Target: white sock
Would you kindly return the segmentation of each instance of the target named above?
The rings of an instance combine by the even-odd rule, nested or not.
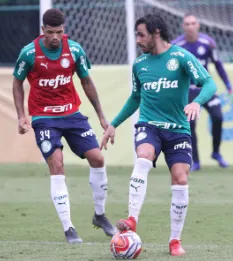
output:
[[[93,197],[94,203],[95,212],[97,215],[101,215],[105,213],[105,204],[107,196],[107,184],[108,180],[107,179],[106,168],[104,167],[98,168],[94,168],[90,167],[90,173],[89,182],[92,188]]]
[[[184,226],[185,219],[188,207],[189,199],[188,185],[173,185],[171,186],[172,192],[172,198],[170,211],[171,223],[171,235],[169,240],[170,242],[173,238],[174,239],[180,240],[182,231]]]
[[[59,217],[62,223],[65,232],[66,231],[71,227],[75,228],[74,227],[71,221],[70,212],[70,207],[69,196],[67,188],[65,181],[65,176],[61,174],[62,175],[52,175],[51,178],[51,197]]]
[[[143,204],[147,189],[147,180],[148,174],[152,167],[152,161],[142,158],[138,158],[136,161],[130,181],[129,190],[129,216],[131,216],[135,218],[136,222],[138,222],[138,218]]]

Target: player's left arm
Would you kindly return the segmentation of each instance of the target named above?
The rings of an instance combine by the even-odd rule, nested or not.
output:
[[[224,68],[223,64],[219,58],[219,56],[216,43],[213,41],[211,41],[210,46],[210,56],[212,61],[215,65],[215,67],[218,73],[225,85],[228,92],[231,93],[232,93],[232,87],[225,69]]]
[[[188,121],[193,120],[196,118],[199,118],[200,110],[200,106],[204,104],[210,100],[215,93],[217,89],[216,85],[213,79],[206,70],[197,59],[195,56],[188,52],[185,52],[185,56],[183,61],[183,65],[186,72],[197,87],[202,87],[201,91],[197,97],[193,100],[194,101],[186,106],[185,105],[184,111],[187,116]]]
[[[77,75],[78,75],[82,86],[85,93],[95,110],[97,114],[100,121],[102,127],[106,130],[109,124],[108,123],[104,115],[97,91],[97,90],[93,81],[89,74],[88,68],[89,70],[91,67],[90,63],[85,53],[81,47],[80,47],[76,57],[76,69]]]

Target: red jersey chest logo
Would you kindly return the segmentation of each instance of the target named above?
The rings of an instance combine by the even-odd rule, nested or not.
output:
[[[72,76],[75,70],[75,64],[72,56],[66,39],[63,39],[63,47],[62,52],[60,56],[57,60],[52,60],[45,56],[41,49],[39,45],[39,39],[35,42],[35,46],[36,52],[34,69],[35,75],[33,75],[37,78],[38,82],[38,87],[44,87],[49,88],[56,89],[60,87],[63,87],[72,82]]]

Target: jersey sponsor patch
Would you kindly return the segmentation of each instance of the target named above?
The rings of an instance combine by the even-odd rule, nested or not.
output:
[[[200,55],[204,55],[206,53],[206,49],[202,46],[199,46],[197,50],[197,53]]]
[[[70,62],[67,58],[63,58],[61,61],[61,66],[64,68],[68,68],[70,66]]]
[[[87,71],[87,66],[86,61],[84,57],[85,56],[80,56],[80,63],[83,67],[84,70]]]
[[[166,65],[168,70],[171,71],[176,71],[179,67],[179,61],[175,58],[170,59],[167,63],[167,65]]]
[[[135,60],[135,64],[139,63],[145,60],[146,58],[147,60],[147,56],[142,56],[144,57],[138,58]]]
[[[80,51],[78,47],[73,46],[69,48],[71,53],[72,51],[76,52],[79,52]]]
[[[72,110],[73,105],[71,104],[73,103],[69,103],[69,104],[62,105],[52,106],[48,106],[44,107],[44,112],[57,113],[61,113]]]
[[[157,82],[147,82],[143,84],[143,88],[147,91],[151,90],[155,90],[155,92],[159,92],[162,88],[165,89],[174,88],[178,88],[178,80],[176,80],[170,81],[165,78],[159,78]]]
[[[183,52],[179,51],[177,52],[173,52],[169,55],[174,56],[179,56],[184,57],[185,55]]]
[[[189,148],[187,149],[192,149],[191,143],[190,145],[189,143],[185,141],[182,143],[178,144],[174,146],[174,150],[180,149],[184,149]]]
[[[39,82],[39,86],[44,87],[53,87],[51,88],[55,89],[59,86],[63,86],[71,82],[71,76],[66,77],[63,75],[57,75],[56,78],[52,79],[40,79]]]
[[[192,73],[195,79],[198,79],[199,77],[197,68],[195,67],[191,61],[188,61],[187,64],[189,65],[191,73]]]
[[[52,149],[52,145],[50,141],[46,140],[44,140],[41,144],[41,149],[43,153],[47,153]]]
[[[35,53],[35,48],[32,49],[25,54],[28,56],[33,53]]]
[[[24,62],[23,60],[19,65],[19,67],[17,73],[18,75],[22,75],[21,74],[24,70],[24,68],[26,64],[25,60]]]
[[[82,137],[93,136],[96,134],[94,133],[93,129],[89,129],[89,130],[81,134]]]

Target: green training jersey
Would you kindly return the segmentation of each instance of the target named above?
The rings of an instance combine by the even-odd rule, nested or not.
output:
[[[191,79],[198,87],[202,85],[203,81],[210,77],[209,73],[206,70],[192,54],[180,47],[172,45],[167,51],[157,55],[147,54],[143,54],[135,60],[133,67],[133,84],[132,97],[139,98],[140,96],[139,118],[139,122],[145,122],[170,131],[185,133],[190,133],[190,125],[184,112],[184,108],[188,103],[188,93]]]

